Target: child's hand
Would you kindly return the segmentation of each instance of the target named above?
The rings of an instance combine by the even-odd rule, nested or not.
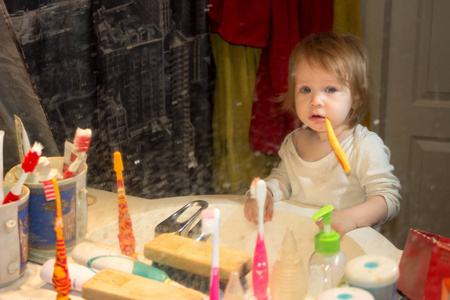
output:
[[[246,201],[244,208],[244,214],[247,220],[255,224],[256,226],[258,223],[258,207],[257,200],[254,198],[248,198]],[[270,191],[268,189],[267,192],[264,210],[264,223],[268,221],[272,221],[273,213],[273,199]]]
[[[341,210],[334,210],[332,213],[332,222],[331,227],[342,236],[344,234],[354,229],[369,226],[373,226],[379,224],[384,220],[385,220],[388,214],[388,210],[386,201],[383,196],[376,195],[371,197],[366,201],[360,204]],[[316,223],[322,230],[323,226],[321,221]]]
[[[357,228],[357,224],[347,210],[342,210],[338,211],[336,210],[332,212],[332,222],[331,227],[338,233],[342,236],[348,232],[352,230]],[[316,222],[316,223],[322,231],[323,228],[323,224],[322,220],[321,220]]]

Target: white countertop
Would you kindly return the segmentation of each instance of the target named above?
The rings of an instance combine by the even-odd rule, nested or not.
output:
[[[245,200],[244,196],[232,195],[204,195],[200,196],[185,196],[151,200],[127,196],[128,206],[133,223],[137,244],[137,251],[142,253],[144,244],[153,238],[154,232],[154,226],[166,218],[187,203],[199,199],[208,201],[210,207],[217,207],[221,209],[221,220],[229,220],[230,217],[237,218],[242,222],[243,215],[242,206]],[[88,210],[88,234],[87,239],[112,245],[118,245],[117,238],[117,194],[90,188],[89,193],[90,199],[95,199],[96,203],[90,206]],[[0,289],[0,299],[53,299],[57,296],[53,286],[42,281],[39,275],[41,265],[28,261],[27,269],[22,277],[9,285]],[[366,254],[379,254],[389,256],[399,263],[402,251],[398,249],[379,233],[371,228],[360,228],[346,234],[359,245]],[[288,201],[276,203],[275,211],[285,212],[310,217],[316,210],[299,206]],[[72,291],[70,295],[71,299],[82,299],[80,292]],[[224,222],[224,226],[230,222]],[[284,233],[280,233],[281,239]]]

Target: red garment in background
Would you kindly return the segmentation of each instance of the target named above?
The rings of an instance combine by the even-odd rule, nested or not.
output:
[[[211,32],[218,32],[223,38],[232,43],[261,47],[263,48],[257,75],[253,100],[251,125],[249,135],[250,150],[263,152],[269,154],[277,154],[281,143],[287,134],[301,124],[294,115],[282,112],[279,105],[272,100],[287,90],[287,76],[289,56],[296,45],[301,39],[310,34],[331,30],[333,22],[333,0],[235,0],[210,0],[209,14],[211,21]]]
[[[218,33],[226,40],[232,43],[265,48],[269,40],[271,27],[271,0],[209,0],[209,7],[210,27],[212,32]]]

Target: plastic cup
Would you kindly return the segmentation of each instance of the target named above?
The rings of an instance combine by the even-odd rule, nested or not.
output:
[[[0,258],[0,287],[6,286],[21,277],[25,273],[28,256],[29,219],[29,202],[30,190],[25,186],[23,186],[20,200],[0,206],[0,244],[2,247]]]
[[[55,214],[56,201],[47,201],[45,195],[43,183],[34,183],[24,182],[30,191],[29,202],[30,225],[29,236],[29,260],[38,263],[42,264],[49,259],[55,257],[56,245],[56,234],[54,230]],[[77,242],[84,239],[86,235],[87,213],[87,198],[86,181],[87,165],[85,165],[83,171],[76,176],[68,179],[58,180],[58,186],[60,193],[64,227],[64,239],[66,250],[69,254]],[[50,167],[62,171],[64,157],[49,157]],[[19,177],[22,171],[21,166],[17,165],[8,172],[7,176],[9,181]]]

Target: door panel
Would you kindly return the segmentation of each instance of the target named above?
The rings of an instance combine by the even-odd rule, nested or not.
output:
[[[391,4],[390,31],[385,109],[385,134],[384,139],[392,154],[392,162],[396,168],[395,172],[402,184],[402,193],[403,199],[400,215],[393,221],[383,226],[381,231],[399,247],[403,249],[410,227],[415,228],[450,237],[450,66],[450,19],[448,15],[450,8],[450,0],[419,1],[415,0],[393,0]]]
[[[445,216],[443,212],[446,208],[448,212],[448,205],[442,197],[442,195],[450,195],[450,187],[449,176],[441,176],[449,173],[448,166],[442,162],[450,161],[450,142],[446,142],[433,140],[428,140],[425,138],[414,138],[411,147],[411,168],[409,182],[411,185],[411,192],[407,201],[409,208],[409,218],[414,225],[423,230],[435,233],[445,234],[444,230],[441,233],[441,226],[449,216]],[[443,218],[436,218],[441,215]]]

